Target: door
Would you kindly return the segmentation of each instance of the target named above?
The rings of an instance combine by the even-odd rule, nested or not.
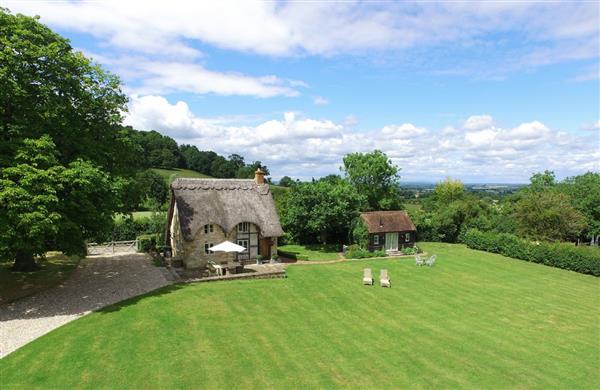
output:
[[[398,249],[398,233],[396,232],[394,233],[386,233],[385,240],[385,250],[388,251],[397,251]]]
[[[265,260],[269,260],[271,257],[271,239],[269,238],[261,238],[260,241],[259,249],[259,253],[263,258]]]

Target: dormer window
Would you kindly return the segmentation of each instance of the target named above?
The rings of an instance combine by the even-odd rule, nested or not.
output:
[[[214,230],[214,226],[211,224],[207,224],[205,225],[204,226],[204,233],[207,234],[210,232],[211,234]]]
[[[249,223],[247,222],[243,222],[238,224],[238,232],[249,232]]]

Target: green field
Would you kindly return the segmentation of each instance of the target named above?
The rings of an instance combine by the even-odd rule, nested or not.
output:
[[[210,176],[205,175],[201,173],[191,170],[185,169],[166,169],[152,168],[152,170],[162,176],[168,184],[169,184],[177,178],[210,178]]]
[[[48,334],[1,360],[0,375],[3,389],[66,388],[436,388],[589,389],[600,388],[599,352],[600,316],[598,305],[600,282],[598,278],[468,249],[461,245],[423,243],[422,248],[439,256],[435,267],[416,267],[411,259],[349,261],[334,264],[288,266],[288,279],[207,283],[173,286],[137,299],[130,300],[75,321]],[[361,285],[362,269],[370,266],[377,277],[381,268],[389,269],[393,288]]]

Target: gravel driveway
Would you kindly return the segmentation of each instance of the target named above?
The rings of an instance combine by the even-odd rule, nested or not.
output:
[[[1,358],[31,341],[52,330],[92,311],[128,298],[148,292],[171,283],[172,278],[166,269],[154,266],[150,257],[146,254],[131,253],[123,255],[89,257],[83,260],[67,281],[53,288],[0,307],[0,358]]]

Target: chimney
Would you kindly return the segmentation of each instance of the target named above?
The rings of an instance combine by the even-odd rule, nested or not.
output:
[[[257,185],[261,185],[265,183],[264,178],[265,173],[259,167],[256,171],[255,174],[255,182]]]

